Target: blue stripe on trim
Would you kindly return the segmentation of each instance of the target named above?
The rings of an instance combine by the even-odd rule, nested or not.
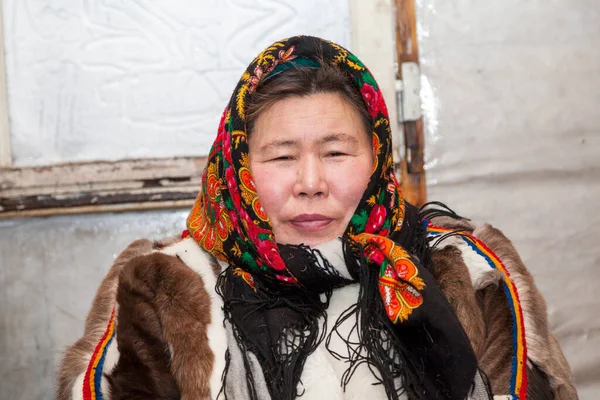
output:
[[[108,349],[114,337],[114,329],[113,332],[103,351],[103,353],[95,369],[94,374],[94,379],[95,389],[94,387],[95,392],[96,400],[103,400],[103,397],[101,387],[101,380],[103,373],[103,367]]]

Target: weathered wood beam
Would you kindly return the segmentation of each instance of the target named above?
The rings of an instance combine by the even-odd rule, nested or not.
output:
[[[108,211],[190,206],[195,198],[201,185],[201,175],[206,161],[205,157],[190,157],[184,158],[127,160],[112,162],[75,163],[41,167],[9,168],[0,169],[0,218],[16,216]]]

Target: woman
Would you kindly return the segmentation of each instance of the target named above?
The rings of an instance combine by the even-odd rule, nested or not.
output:
[[[555,339],[548,333],[545,304],[510,242],[488,225],[475,225],[438,204],[419,210],[404,201],[395,178],[387,110],[375,79],[358,59],[342,47],[317,38],[299,36],[272,44],[250,64],[234,91],[223,116],[203,176],[203,184],[182,236],[155,243],[144,240],[134,242],[117,260],[99,290],[87,321],[84,337],[67,351],[59,375],[59,399],[97,399],[110,394],[110,399],[186,398],[283,399],[304,398],[385,399],[481,399],[503,394],[507,398],[576,398],[569,368]]]

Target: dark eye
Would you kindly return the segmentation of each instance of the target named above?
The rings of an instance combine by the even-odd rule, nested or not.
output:
[[[272,161],[288,161],[293,160],[293,157],[291,156],[281,156],[279,157],[273,158]]]
[[[347,154],[340,152],[330,152],[325,156],[330,157],[337,157],[344,156]]]

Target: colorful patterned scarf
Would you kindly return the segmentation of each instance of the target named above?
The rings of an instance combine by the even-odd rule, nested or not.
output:
[[[394,174],[391,137],[387,110],[380,90],[372,75],[358,58],[342,47],[318,38],[299,36],[274,43],[256,57],[241,78],[222,117],[202,178],[202,189],[187,220],[189,234],[207,251],[230,265],[221,277],[217,288],[224,299],[226,317],[233,326],[237,341],[243,351],[253,353],[262,365],[272,399],[291,399],[299,395],[297,387],[305,359],[324,338],[323,322],[332,290],[351,282],[336,274],[318,252],[305,246],[278,245],[255,188],[249,163],[246,111],[256,89],[265,78],[274,79],[291,66],[314,68],[315,61],[325,62],[342,70],[361,94],[373,123],[372,139],[375,157],[373,172],[363,196],[343,236],[347,266],[354,279],[361,284],[359,299],[343,318],[355,315],[361,338],[358,348],[366,350],[367,356],[360,356],[357,351],[350,352],[348,380],[356,363],[368,362],[378,370],[389,398],[397,398],[404,389],[413,398],[465,398],[476,370],[476,362],[465,333],[429,271],[418,262],[428,263],[428,251],[417,213],[404,201]],[[247,384],[252,395],[253,376],[249,375]],[[400,376],[403,385],[396,384]]]

